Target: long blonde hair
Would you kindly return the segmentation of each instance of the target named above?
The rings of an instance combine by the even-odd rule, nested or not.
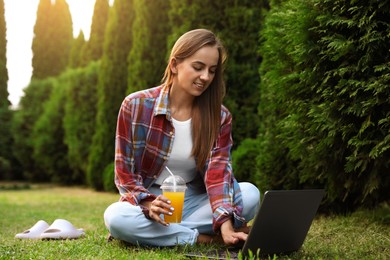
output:
[[[184,34],[177,40],[172,49],[169,60],[175,59],[179,62],[191,56],[201,48],[207,46],[217,47],[219,53],[219,57],[217,67],[214,78],[207,90],[199,96],[195,98],[192,111],[192,135],[193,143],[192,154],[196,160],[196,164],[197,170],[203,172],[205,164],[220,130],[221,122],[221,109],[222,101],[225,95],[225,83],[223,77],[223,65],[226,59],[226,52],[221,42],[212,31],[204,29],[195,29]],[[171,88],[174,75],[171,70],[168,62],[162,81]]]

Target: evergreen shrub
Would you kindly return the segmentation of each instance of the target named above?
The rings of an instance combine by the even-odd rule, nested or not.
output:
[[[103,178],[104,190],[108,192],[118,192],[114,180],[115,176],[115,172],[114,167],[115,169],[114,162],[113,162],[109,164],[108,164],[104,170],[103,173]]]
[[[389,199],[390,127],[390,24],[388,18],[390,14],[390,2],[370,0],[365,2],[349,1],[290,0],[273,7],[266,19],[266,25],[262,31],[263,41],[260,51],[264,58],[260,71],[262,75],[260,109],[261,125],[259,139],[261,149],[258,158],[258,167],[270,188],[289,188],[324,187],[327,191],[327,203],[334,208],[353,209],[360,206],[373,206]]]

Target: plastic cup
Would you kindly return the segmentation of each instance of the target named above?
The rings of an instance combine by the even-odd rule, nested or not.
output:
[[[171,201],[171,205],[174,209],[171,215],[164,215],[165,222],[170,223],[180,223],[182,219],[182,213],[184,204],[184,200],[186,187],[185,181],[179,176],[175,175],[176,176],[170,176],[164,180],[161,186],[162,191],[163,195]]]

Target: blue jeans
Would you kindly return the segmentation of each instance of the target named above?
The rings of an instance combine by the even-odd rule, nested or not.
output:
[[[212,212],[207,193],[202,185],[195,183],[189,183],[187,187],[183,212],[182,222],[178,224],[171,224],[167,227],[146,218],[139,206],[135,206],[127,202],[116,202],[110,205],[106,210],[104,214],[104,221],[112,237],[137,245],[158,246],[171,246],[188,244],[192,245],[196,243],[199,233],[206,234],[214,234],[212,226]],[[260,204],[260,193],[255,185],[245,182],[239,183],[243,201],[243,212],[242,216],[248,221],[254,218]],[[153,186],[148,190],[152,193],[158,195],[162,193],[158,186]]]

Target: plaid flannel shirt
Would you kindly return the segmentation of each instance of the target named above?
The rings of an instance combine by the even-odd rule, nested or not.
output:
[[[156,195],[149,193],[148,189],[155,181],[161,173],[169,158],[175,135],[175,130],[171,121],[170,111],[168,107],[168,98],[169,88],[161,86],[131,94],[123,100],[118,117],[115,144],[115,182],[121,196],[121,201],[127,201],[134,205],[139,205],[142,200],[154,200]],[[221,130],[207,161],[203,175],[206,188],[208,193],[213,214],[213,230],[218,232],[221,224],[231,218],[235,227],[243,226],[244,220],[241,216],[242,210],[242,200],[239,186],[232,173],[231,159],[230,152],[232,145],[231,131],[232,127],[232,118],[230,112],[222,105]]]

